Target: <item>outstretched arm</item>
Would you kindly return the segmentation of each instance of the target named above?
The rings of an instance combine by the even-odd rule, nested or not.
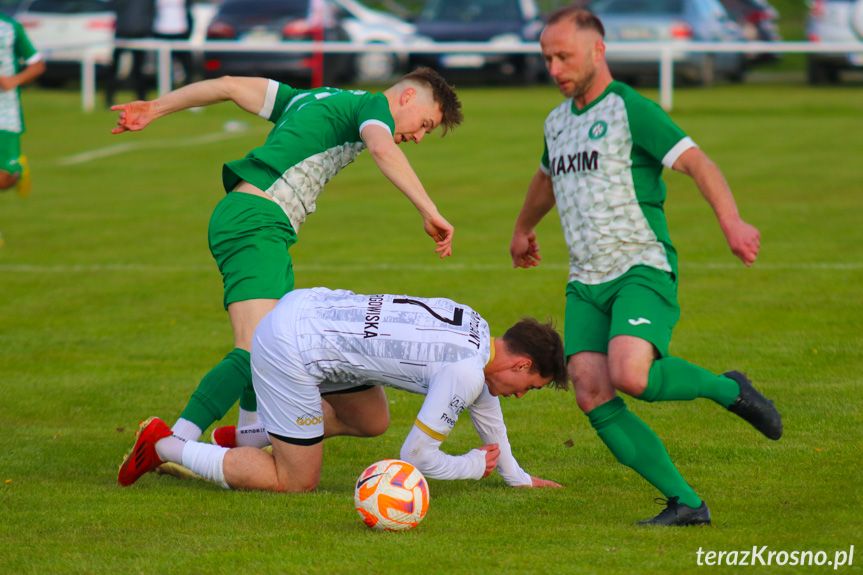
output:
[[[732,193],[718,166],[712,161],[696,146],[684,152],[674,163],[673,169],[693,178],[700,192],[712,207],[732,252],[748,267],[756,260],[760,247],[760,234],[758,230],[741,219]]]
[[[434,203],[428,195],[406,157],[394,142],[392,134],[382,126],[371,124],[363,129],[361,136],[378,168],[414,205],[422,217],[424,230],[437,244],[436,252],[442,258],[452,254],[451,246],[454,232],[453,226],[440,215]]]
[[[552,481],[534,477],[528,474],[521,468],[513,455],[498,398],[491,395],[485,388],[475,402],[468,407],[473,424],[483,442],[497,444],[500,452],[497,468],[501,476],[511,487],[563,487]]]
[[[263,108],[269,80],[262,78],[224,77],[190,84],[151,101],[137,101],[126,104],[112,106],[111,110],[120,112],[116,128],[112,129],[111,134],[117,134],[127,131],[141,131],[154,120],[175,112],[195,107],[207,106],[226,101],[232,101],[245,111],[256,114]]]
[[[480,448],[474,449],[463,455],[449,455],[440,450],[442,440],[433,437],[415,424],[401,448],[400,458],[417,467],[425,476],[435,479],[453,480],[458,479],[480,479],[486,477],[495,469],[500,453],[496,445],[487,445]]]
[[[537,266],[542,258],[539,253],[539,246],[536,240],[535,227],[551,209],[555,204],[555,199],[551,179],[542,169],[538,169],[529,186],[523,207],[517,219],[510,247],[510,251],[514,267],[528,268],[533,266]]]

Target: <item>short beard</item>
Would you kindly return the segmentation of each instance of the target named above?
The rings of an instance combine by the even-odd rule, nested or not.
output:
[[[593,68],[587,75],[578,82],[575,82],[570,94],[563,94],[574,99],[580,99],[588,92],[594,82],[596,74],[596,68]]]

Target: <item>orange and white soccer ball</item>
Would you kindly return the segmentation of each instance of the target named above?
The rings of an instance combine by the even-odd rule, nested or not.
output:
[[[422,520],[427,511],[429,503],[429,494],[427,481],[418,469],[405,461],[388,459],[377,462],[366,468],[357,480],[354,499],[356,509],[366,525],[375,530],[403,531],[412,529]]]

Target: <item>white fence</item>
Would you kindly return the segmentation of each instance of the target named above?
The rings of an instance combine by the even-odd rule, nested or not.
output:
[[[116,46],[137,50],[154,51],[158,56],[158,89],[160,96],[172,90],[172,73],[171,56],[173,51],[263,52],[280,53],[356,53],[379,52],[391,53],[522,54],[540,54],[539,43],[440,43],[405,46],[381,44],[360,44],[347,42],[233,43],[223,41],[207,42],[169,41],[148,39],[142,40],[116,41]],[[860,54],[863,58],[863,43],[758,42],[715,43],[705,42],[636,42],[614,43],[606,44],[608,53],[658,53],[660,105],[667,110],[671,110],[673,103],[674,58],[686,53],[787,53]],[[101,46],[64,43],[38,46],[40,50],[47,50],[72,47],[85,48],[81,74],[82,94],[82,108],[89,112],[95,107],[96,81],[94,51]]]

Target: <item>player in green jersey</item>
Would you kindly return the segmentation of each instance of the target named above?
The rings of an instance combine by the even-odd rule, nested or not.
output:
[[[541,37],[542,52],[550,74],[568,100],[550,113],[545,124],[545,150],[540,167],[531,181],[510,245],[514,267],[530,268],[541,261],[534,227],[556,204],[570,253],[570,266],[565,325],[565,351],[578,405],[618,461],[633,468],[667,497],[665,510],[642,525],[690,525],[711,523],[707,506],[678,472],[656,434],[627,408],[617,391],[645,401],[683,401],[705,396],[743,418],[772,440],[782,435],[781,417],[771,402],[762,396],[742,373],[733,370],[720,376],[668,354],[668,345],[680,312],[677,300],[677,257],[669,236],[663,209],[666,188],[660,176],[664,166],[689,175],[714,211],[732,252],[749,267],[757,257],[760,241],[759,230],[741,220],[732,194],[718,167],[655,104],[613,79],[605,60],[604,29],[597,16],[573,6],[561,9],[550,17]]]
[[[20,136],[24,131],[23,115],[20,100],[19,87],[34,80],[45,72],[45,63],[40,53],[33,47],[20,23],[0,12],[0,191],[16,187],[19,195],[26,196],[30,190],[30,179],[26,159],[20,152]]]
[[[223,165],[223,182],[226,194],[214,210],[209,227],[209,244],[224,279],[224,303],[232,323],[235,349],[204,377],[172,430],[177,437],[194,441],[240,399],[240,427],[256,423],[256,400],[251,381],[249,352],[253,333],[260,320],[295,286],[289,249],[307,215],[315,210],[315,201],[326,183],[366,148],[381,172],[412,202],[422,217],[424,230],[435,241],[440,258],[450,255],[454,229],[439,213],[398,144],[420,141],[440,125],[444,133],[462,122],[461,104],[452,88],[433,70],[422,68],[411,73],[382,93],[324,88],[303,91],[265,78],[224,77],[191,84],[151,101],[139,101],[111,107],[120,113],[114,134],[141,130],[158,118],[187,108],[206,106],[230,100],[244,110],[275,123],[264,144],[248,153],[245,158]]]

